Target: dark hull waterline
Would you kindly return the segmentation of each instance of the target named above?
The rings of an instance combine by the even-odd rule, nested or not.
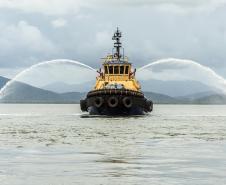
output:
[[[110,89],[112,90],[90,91],[87,95],[87,96],[85,100],[81,100],[80,104],[82,112],[83,111],[87,111],[91,115],[107,115],[112,116],[119,115],[117,116],[142,115],[147,114],[147,113],[152,111],[153,107],[153,105],[151,101],[146,99],[141,92],[137,92],[126,90],[118,90],[114,89],[114,90]]]
[[[134,106],[130,108],[119,107],[111,108],[109,107],[97,108],[94,106],[92,106],[88,108],[88,111],[90,115],[101,115],[116,116],[114,115],[121,116],[138,115],[144,115],[146,112],[140,107]]]

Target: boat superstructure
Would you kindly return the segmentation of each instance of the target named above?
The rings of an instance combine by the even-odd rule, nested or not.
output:
[[[132,69],[132,65],[129,61],[128,57],[124,55],[124,50],[120,40],[122,35],[118,28],[111,39],[115,41],[114,46],[112,53],[103,58],[102,64],[102,68],[97,71],[99,74],[96,79],[95,88],[88,93],[86,99],[80,101],[81,111],[87,111],[91,114],[100,115],[140,115],[152,111],[153,107],[152,101],[146,99],[141,91],[141,87],[139,83],[135,77],[136,69]],[[123,51],[121,54],[121,49]]]

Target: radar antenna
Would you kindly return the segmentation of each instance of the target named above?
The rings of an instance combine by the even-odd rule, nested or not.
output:
[[[119,61],[121,57],[120,50],[121,46],[122,48],[121,44],[120,39],[122,36],[121,32],[119,30],[117,26],[117,30],[114,34],[112,38],[112,40],[115,40],[114,47],[116,49],[116,53],[114,55]]]

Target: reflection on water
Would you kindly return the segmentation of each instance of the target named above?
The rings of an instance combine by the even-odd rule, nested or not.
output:
[[[0,105],[0,182],[4,185],[29,185],[52,184],[57,185],[68,184],[181,184],[226,184],[225,172],[226,168],[226,106],[159,105],[156,105],[153,113],[147,116],[135,117],[91,117],[80,112],[78,105]]]

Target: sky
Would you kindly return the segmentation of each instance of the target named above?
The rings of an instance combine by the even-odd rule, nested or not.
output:
[[[11,78],[21,71],[30,66],[43,61],[60,58],[72,59],[89,65],[94,68],[99,68],[101,58],[110,53],[113,45],[112,35],[118,26],[123,35],[122,41],[125,52],[135,67],[139,67],[159,59],[170,58],[177,58],[193,60],[212,69],[217,73],[226,78],[226,24],[225,20],[226,14],[226,0],[107,0],[10,0],[0,0],[0,76],[6,76]]]

